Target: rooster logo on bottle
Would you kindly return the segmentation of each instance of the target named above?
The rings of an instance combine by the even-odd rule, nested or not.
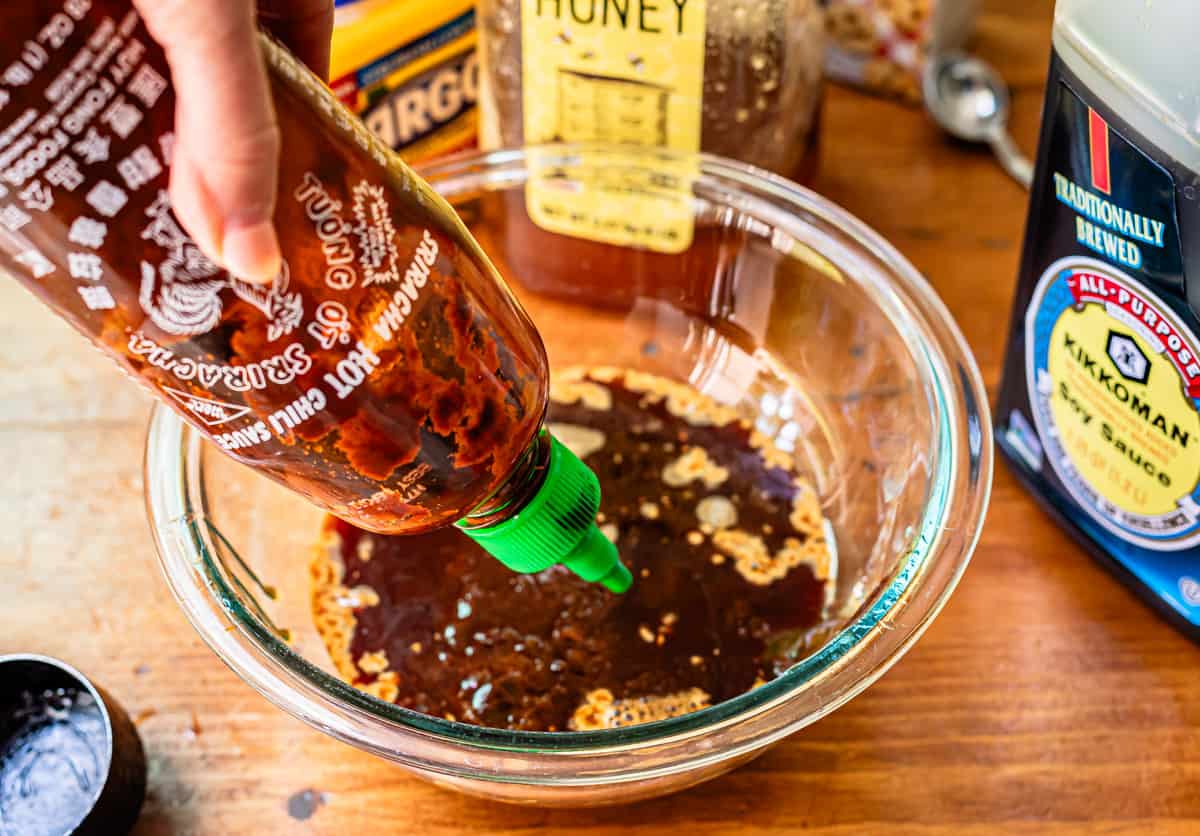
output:
[[[154,324],[167,333],[178,336],[194,336],[206,333],[219,323],[223,309],[222,292],[228,287],[237,296],[262,311],[269,321],[266,335],[272,341],[294,330],[301,322],[303,315],[303,300],[299,293],[288,292],[289,270],[285,261],[280,272],[269,285],[255,285],[233,277],[207,258],[186,234],[173,215],[166,191],[161,191],[145,213],[151,219],[142,232],[142,238],[151,241],[163,249],[164,257],[156,266],[142,260],[139,300],[144,310]]]

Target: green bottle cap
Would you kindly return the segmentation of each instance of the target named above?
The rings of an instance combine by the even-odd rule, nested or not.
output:
[[[600,500],[600,487],[596,476],[576,455],[552,437],[548,469],[538,493],[515,515],[495,525],[482,528],[460,528],[508,568],[520,573],[540,572],[559,562],[588,582],[598,582],[614,593],[624,593],[632,583],[632,576],[620,560],[614,544],[600,532],[595,523]]]

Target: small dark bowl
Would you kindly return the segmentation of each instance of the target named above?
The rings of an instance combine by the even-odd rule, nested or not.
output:
[[[130,718],[112,697],[73,668],[53,658],[30,654],[0,656],[0,821],[20,833],[118,836],[127,833],[136,821],[145,796],[146,764],[142,743]]]

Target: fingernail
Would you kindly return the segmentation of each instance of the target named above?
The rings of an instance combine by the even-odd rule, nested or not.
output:
[[[260,222],[252,225],[227,227],[222,243],[222,260],[226,268],[237,277],[246,281],[264,283],[271,281],[280,272],[282,260],[279,244],[273,225],[269,222]]]

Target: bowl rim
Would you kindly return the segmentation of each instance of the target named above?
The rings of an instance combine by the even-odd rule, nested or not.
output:
[[[961,576],[978,541],[990,496],[993,461],[990,414],[980,371],[954,320],[932,287],[892,245],[854,216],[808,189],[763,170],[717,156],[621,148],[619,155],[694,159],[697,181],[709,178],[735,190],[739,200],[781,202],[791,214],[844,234],[882,265],[891,286],[873,287],[876,300],[887,300],[931,339],[909,344],[916,362],[924,362],[935,416],[935,448],[931,453],[929,497],[907,553],[867,606],[818,651],[767,684],[717,705],[675,718],[623,728],[583,732],[530,732],[485,728],[432,717],[370,697],[295,653],[239,601],[239,593],[226,582],[219,567],[220,537],[206,515],[201,460],[202,436],[169,408],[156,404],[150,420],[145,455],[145,489],[148,515],[164,575],[178,603],[208,646],[245,681],[285,711],[358,747],[435,772],[496,780],[524,780],[474,765],[464,767],[399,752],[373,738],[374,726],[396,733],[425,752],[426,746],[517,754],[532,759],[606,755],[680,744],[785,707],[818,677],[847,672],[868,647],[878,656],[813,709],[719,752],[722,760],[763,746],[831,712],[873,683],[913,645],[944,605]],[[551,145],[457,155],[417,169],[444,192],[449,184],[522,182],[526,162],[569,164],[607,149],[585,145]],[[540,783],[595,784],[601,778],[585,775],[535,776]],[[955,531],[946,523],[953,507],[965,503],[969,518]],[[936,580],[933,600],[917,602],[918,612],[909,612],[916,591]],[[623,773],[620,780],[649,777],[677,765]],[[964,477],[969,496],[954,495]],[[693,753],[692,767],[706,759]],[[936,556],[953,563],[934,566]]]

